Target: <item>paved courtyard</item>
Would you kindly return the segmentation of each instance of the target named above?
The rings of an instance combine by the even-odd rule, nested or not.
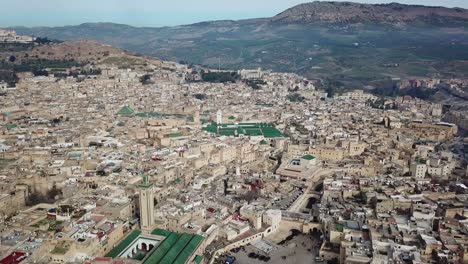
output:
[[[305,263],[309,264],[314,262],[315,255],[317,251],[316,246],[317,242],[309,236],[301,234],[297,236],[281,245],[275,244],[267,240],[265,240],[276,248],[268,254],[262,252],[257,248],[251,245],[245,246],[245,250],[240,250],[239,252],[229,254],[236,257],[236,263],[241,264],[260,264],[264,263],[277,264],[296,264]],[[272,259],[266,262],[262,260],[251,258],[247,255],[252,252],[262,255],[268,256]]]

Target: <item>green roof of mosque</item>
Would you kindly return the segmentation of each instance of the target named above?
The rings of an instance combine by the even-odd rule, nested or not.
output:
[[[283,137],[284,135],[279,130],[272,126],[261,127],[264,137],[268,138]]]
[[[121,108],[117,113],[119,115],[130,115],[134,113],[134,110],[128,106],[125,106]]]
[[[185,264],[198,248],[204,238],[203,236],[190,234],[187,233],[181,234],[162,229],[156,229],[151,232],[152,235],[165,236],[166,238],[160,242],[157,246],[143,261],[144,264]],[[116,258],[132,243],[140,236],[141,232],[136,230],[131,233],[107,254],[106,257]],[[200,263],[203,257],[201,256],[195,256],[195,262]]]
[[[194,259],[194,261],[198,264],[200,264],[203,259],[203,256],[197,255],[196,255]]]
[[[152,231],[151,234],[156,235],[162,236],[166,236],[166,237],[170,235],[171,234],[173,233],[169,231],[164,229],[156,229]]]
[[[155,264],[160,263],[161,259],[162,260],[178,241],[180,237],[180,235],[176,233],[170,232],[166,230],[160,230],[162,231],[157,231],[157,233],[163,233],[163,231],[165,231],[169,232],[168,236],[163,241],[154,251],[144,262],[146,264]],[[153,234],[156,230],[152,232]]]
[[[311,155],[306,155],[302,157],[303,159],[310,160],[316,159],[316,157]]]
[[[180,236],[180,237],[176,244],[172,247],[162,259],[160,262],[162,264],[171,264],[185,248],[192,238],[193,235],[185,233]]]
[[[202,241],[203,241],[204,237],[199,235],[193,235],[191,239],[187,245],[185,246],[183,250],[178,256],[173,263],[176,264],[185,264],[190,257],[193,253],[198,247]]]
[[[142,232],[138,230],[134,230],[124,239],[107,254],[106,257],[116,258],[121,252],[131,244],[134,240],[138,238],[141,233]]]
[[[223,136],[236,136],[240,135],[255,136],[263,136],[267,138],[283,137],[284,135],[277,129],[271,124],[267,123],[249,123],[229,124],[225,124],[227,123],[221,124],[212,123],[203,128],[205,131]]]
[[[248,128],[244,129],[246,135],[251,136],[259,136],[263,135],[262,130],[258,128]]]
[[[7,124],[6,127],[8,130],[14,129],[17,128],[17,124]]]
[[[181,137],[184,135],[180,133],[172,133],[167,135],[171,138]]]

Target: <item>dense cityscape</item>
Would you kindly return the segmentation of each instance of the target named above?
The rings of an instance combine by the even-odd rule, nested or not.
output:
[[[468,105],[468,79],[458,78],[395,79],[399,89],[409,88],[443,92],[451,96],[443,101],[425,100],[408,95],[380,96],[361,87],[330,93],[319,78],[306,78],[297,74],[258,69],[225,70],[141,56],[93,42],[37,44],[35,37],[21,36],[10,30],[0,30],[0,43],[38,45],[37,54],[56,59],[59,50],[81,50],[86,62],[70,67],[45,67],[39,71],[16,72],[17,81],[0,81],[0,264],[25,263],[192,263],[350,263],[468,263]],[[25,57],[14,52],[6,58],[12,63]]]

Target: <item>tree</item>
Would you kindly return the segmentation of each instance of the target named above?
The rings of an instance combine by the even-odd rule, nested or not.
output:
[[[43,69],[39,69],[39,70],[36,69],[34,70],[33,71],[34,76],[47,76],[49,75],[48,71]]]
[[[217,83],[235,82],[235,81],[239,79],[240,76],[235,72],[206,72],[208,73],[202,72],[202,80],[206,82]]]
[[[27,197],[26,204],[28,206],[33,206],[41,203],[45,203],[49,200],[44,195],[38,192],[32,192],[34,193],[29,193],[31,194]]]
[[[34,42],[40,44],[48,44],[52,42],[54,41],[50,40],[46,37],[42,38],[41,37],[37,37]]]
[[[62,191],[54,186],[52,189],[47,192],[47,198],[49,198],[51,200],[56,200],[56,198],[62,194]]]
[[[9,62],[13,62],[12,63],[16,61],[16,57],[13,55],[12,54],[9,58]]]
[[[147,74],[144,75],[140,77],[140,82],[144,85],[150,84],[152,83],[151,79],[151,75]]]
[[[287,97],[289,101],[294,102],[300,102],[304,101],[304,98],[301,94],[297,93],[292,93],[287,96]]]
[[[195,94],[194,97],[199,100],[205,100],[207,97],[207,95],[205,94],[198,93],[200,94]]]

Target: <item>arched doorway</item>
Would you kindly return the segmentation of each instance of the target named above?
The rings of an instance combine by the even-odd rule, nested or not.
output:
[[[143,252],[147,252],[148,250],[148,245],[146,243],[142,243],[141,245],[141,249]]]

